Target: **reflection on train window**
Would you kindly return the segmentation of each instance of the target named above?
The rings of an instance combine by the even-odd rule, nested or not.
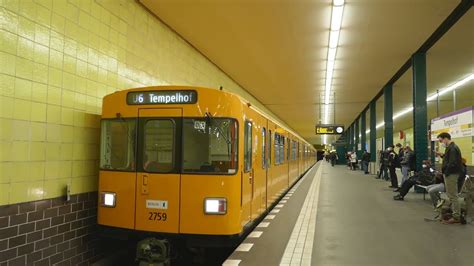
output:
[[[289,161],[290,161],[291,147],[291,141],[292,143],[291,139],[288,138],[287,141],[287,156],[286,160]]]
[[[244,171],[247,172],[251,171],[252,167],[252,123],[248,121],[247,120],[245,124],[244,139]]]
[[[199,119],[184,118],[183,121],[183,172],[192,173],[210,173],[233,174],[237,172],[237,153],[238,149],[237,144],[237,122],[232,119],[215,118]]]
[[[136,119],[118,119],[116,120],[102,120],[101,125],[101,136],[100,159],[100,168],[106,170],[135,171],[135,150],[136,128]]]
[[[143,167],[146,172],[171,172],[174,168],[174,129],[174,121],[167,119],[165,120],[148,120],[144,127],[144,134]]]

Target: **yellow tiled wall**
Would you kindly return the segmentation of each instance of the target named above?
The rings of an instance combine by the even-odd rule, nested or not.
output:
[[[64,194],[66,184],[71,184],[72,194],[97,190],[99,125],[102,97],[114,91],[132,87],[169,84],[193,85],[217,88],[221,85],[227,90],[239,93],[261,109],[265,108],[191,46],[133,0],[0,0],[0,149],[0,205],[57,197]]]

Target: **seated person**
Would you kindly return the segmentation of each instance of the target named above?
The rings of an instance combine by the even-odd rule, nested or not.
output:
[[[436,210],[438,202],[440,199],[441,201],[440,192],[445,192],[445,189],[444,178],[442,174],[438,172],[436,172],[435,177],[435,183],[426,187],[426,190],[429,194],[433,205]]]
[[[433,184],[435,181],[435,170],[431,168],[431,164],[429,160],[424,160],[423,163],[426,167],[424,167],[422,171],[417,172],[414,176],[412,176],[402,184],[402,187],[398,190],[399,194],[393,197],[395,201],[396,200],[404,200],[404,197],[413,186],[417,184],[423,185],[425,186]]]

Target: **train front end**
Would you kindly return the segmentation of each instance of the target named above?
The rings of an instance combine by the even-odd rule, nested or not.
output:
[[[184,87],[149,87],[113,93],[104,98],[101,131],[99,191],[98,223],[108,229],[125,229],[127,233],[139,233],[148,235],[184,238],[195,241],[201,246],[205,242],[218,245],[227,242],[227,238],[237,238],[242,231],[241,207],[242,203],[238,137],[240,132],[238,115],[241,108],[238,98],[230,94],[215,90]]]

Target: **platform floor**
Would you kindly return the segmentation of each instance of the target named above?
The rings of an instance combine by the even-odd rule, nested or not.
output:
[[[374,175],[365,175],[360,171],[349,171],[346,167],[340,166],[333,167],[324,162],[319,162],[289,193],[275,209],[279,211],[270,213],[246,240],[238,247],[224,264],[231,265],[431,265],[474,265],[474,225],[445,225],[438,222],[426,222],[423,218],[435,216],[428,198],[424,201],[422,195],[411,192],[405,197],[405,201],[394,201],[392,197],[394,193],[388,188],[389,182],[374,179]]]

